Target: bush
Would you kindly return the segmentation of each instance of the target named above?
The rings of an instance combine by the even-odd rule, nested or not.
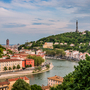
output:
[[[49,63],[48,65],[47,63],[46,68],[49,69],[50,67]]]

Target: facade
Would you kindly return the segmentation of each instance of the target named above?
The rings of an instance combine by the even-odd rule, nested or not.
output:
[[[9,39],[6,40],[6,45],[9,46]]]
[[[53,42],[45,42],[45,45],[44,43],[43,48],[48,48],[53,49]]]
[[[11,90],[10,87],[10,82],[8,82],[7,80],[3,82],[0,82],[0,90]]]
[[[58,45],[60,43],[56,42],[55,41],[54,45]]]
[[[4,71],[4,67],[7,67],[8,70],[10,66],[11,68],[12,70],[14,65],[15,66],[17,67],[17,65],[20,65],[21,70],[22,68],[22,60],[18,59],[0,59],[0,72],[3,72]]]
[[[56,75],[52,77],[49,77],[48,80],[48,85],[52,86],[60,84],[63,82],[63,77],[61,77]]]
[[[34,66],[34,60],[32,59],[25,59],[27,60],[22,60],[22,67],[25,68],[27,66],[25,65],[30,65],[31,64],[33,68]]]
[[[71,47],[76,46],[74,44],[70,44]]]

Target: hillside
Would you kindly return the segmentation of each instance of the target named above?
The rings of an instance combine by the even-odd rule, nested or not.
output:
[[[20,46],[19,49],[22,47],[24,47],[26,49],[30,49],[35,47],[39,47],[42,48],[43,44],[46,42],[53,42],[53,45],[55,42],[62,43],[67,43],[67,45],[63,45],[57,44],[59,45],[55,45],[54,44],[54,48],[58,48],[66,50],[68,49],[71,50],[77,50],[81,52],[85,52],[86,51],[90,53],[90,48],[89,44],[90,40],[90,32],[88,31],[83,32],[85,33],[79,32],[80,33],[73,32],[69,32],[61,34],[55,35],[50,36],[39,39],[37,42],[34,41],[26,43],[25,44]],[[70,44],[74,44],[76,46],[71,47]],[[32,43],[32,44],[30,47],[29,44]]]

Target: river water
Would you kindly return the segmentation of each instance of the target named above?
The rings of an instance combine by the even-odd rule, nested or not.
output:
[[[48,81],[47,78],[50,77],[55,76],[55,75],[63,77],[74,70],[74,64],[75,66],[79,64],[77,62],[73,62],[62,60],[52,60],[54,59],[50,60],[48,58],[48,61],[52,62],[52,63],[54,66],[52,70],[45,72],[37,74],[34,74],[27,76],[30,80],[30,85],[36,84],[42,86],[42,84],[45,85],[47,85]]]

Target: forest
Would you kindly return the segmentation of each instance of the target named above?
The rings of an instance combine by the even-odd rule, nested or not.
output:
[[[67,50],[76,50],[82,52],[86,52],[86,50],[89,54],[90,52],[90,44],[89,46],[90,38],[90,33],[87,29],[86,31],[83,31],[87,34],[83,34],[82,32],[77,33],[75,32],[70,32],[59,34],[46,37],[40,39],[36,41],[27,42],[19,47],[19,51],[23,46],[25,50],[26,49],[31,49],[37,47],[41,48],[42,50],[43,48],[43,44],[46,42],[53,42],[53,46],[55,50],[55,48]],[[66,44],[68,45],[60,45],[60,43],[68,43]],[[55,42],[58,42],[59,44],[58,45],[54,45]],[[74,44],[76,46],[71,47],[70,44]],[[27,45],[29,44],[32,43],[32,45],[30,46]],[[80,44],[81,43],[83,44]]]

